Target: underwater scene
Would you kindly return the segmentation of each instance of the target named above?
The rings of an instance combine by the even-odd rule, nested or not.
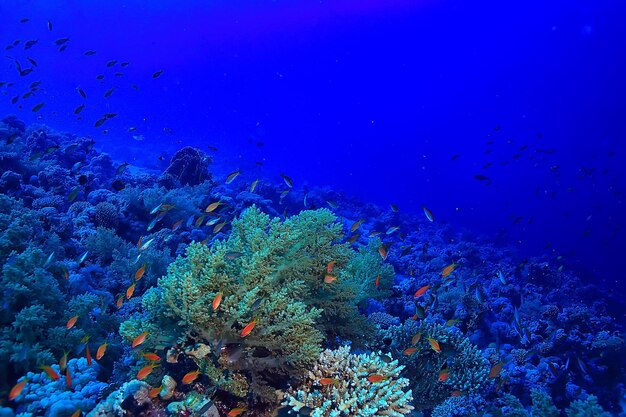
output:
[[[624,281],[626,160],[626,3],[620,0],[525,1],[401,0],[186,0],[0,0],[0,417],[169,417],[351,417],[593,417],[626,416],[626,285]]]

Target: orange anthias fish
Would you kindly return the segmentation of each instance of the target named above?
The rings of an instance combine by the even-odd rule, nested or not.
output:
[[[336,262],[335,260],[331,260],[327,265],[326,273],[327,272],[329,274],[331,273],[333,269]]]
[[[149,390],[148,394],[149,398],[155,398],[159,395],[161,390],[162,390],[162,386],[158,386],[160,387],[155,387]]]
[[[131,346],[134,348],[137,346],[138,346],[145,342],[147,335],[148,337],[149,332],[143,332],[134,339]]]
[[[28,381],[28,379],[23,379],[23,380],[14,385],[9,394],[9,400],[13,400],[20,395],[26,385]]]
[[[387,249],[385,245],[383,244],[381,244],[378,250],[380,255],[383,260],[386,260],[387,254]]]
[[[430,288],[430,284],[429,284],[419,288],[415,293],[413,298],[417,298],[421,296]]]
[[[407,356],[414,354],[418,349],[417,347],[410,347],[406,349],[403,352],[404,355]]]
[[[368,381],[372,383],[377,383],[382,381],[388,379],[388,376],[378,375],[380,374],[375,374],[373,375],[369,375],[367,378]]]
[[[60,379],[60,377],[58,373],[52,368],[50,366],[44,365],[40,365],[39,368],[40,369],[44,371],[51,379],[55,380],[55,381]]]
[[[59,363],[60,371],[62,372],[66,369],[67,365],[68,356],[68,352],[64,352],[64,354],[60,360],[59,359]]]
[[[441,353],[441,349],[440,345],[438,341],[432,338],[427,338],[428,341],[431,347],[435,352],[440,353]]]
[[[241,332],[241,337],[245,337],[249,335],[252,330],[253,330],[257,323],[256,319],[253,319],[252,321],[245,326]]]
[[[77,315],[72,317],[71,317],[66,324],[66,329],[70,329],[75,325],[77,320],[79,316]]]
[[[66,368],[65,377],[66,384],[67,388],[71,388],[72,383],[72,379],[70,374],[69,372],[69,368]]]
[[[152,373],[152,371],[159,365],[154,364],[150,364],[145,366],[139,370],[136,376],[136,379],[141,380],[145,378]]]
[[[414,345],[416,345],[419,341],[421,338],[422,334],[421,332],[416,334],[412,337],[411,343]]]
[[[135,281],[136,281],[140,280],[143,276],[146,270],[146,264],[144,264],[137,270],[134,276]]]
[[[329,284],[337,280],[337,276],[335,275],[330,274],[326,274],[324,278],[324,282],[327,284]]]
[[[200,374],[200,370],[195,370],[197,371],[193,371],[186,373],[182,379],[182,383],[185,384],[189,384],[196,380]]]
[[[443,269],[441,274],[442,278],[445,278],[449,276],[454,270],[457,264],[453,263],[447,266]]]
[[[212,212],[218,208],[221,204],[221,201],[217,201],[210,204],[206,207],[205,212]]]
[[[323,378],[319,381],[322,386],[326,386],[331,384],[338,385],[339,383],[340,382],[336,379],[327,377],[328,378]]]
[[[116,303],[117,310],[118,309],[122,308],[124,296],[122,295],[120,295],[117,300]]]
[[[212,307],[213,311],[217,310],[218,309],[220,305],[222,300],[223,294],[224,293],[220,292],[218,293],[217,293],[212,302]]]
[[[82,413],[81,409],[77,409],[71,416],[72,417],[79,417],[83,414]]]
[[[360,219],[352,224],[350,228],[350,232],[354,232],[358,229],[359,229],[364,220]]]
[[[135,290],[136,283],[132,283],[134,284],[130,285],[126,291],[126,298],[129,299],[131,298]]]
[[[160,361],[161,359],[161,357],[155,353],[151,352],[144,352],[140,354],[149,361],[156,362]]]
[[[375,282],[375,287],[378,287],[380,282],[380,274],[378,274]]]
[[[106,351],[107,345],[108,347],[108,342],[105,342],[98,347],[96,355],[96,359],[99,360],[103,357]]]
[[[246,411],[248,409],[244,408],[235,408],[231,410],[227,413],[227,416],[230,417],[236,417],[240,415]]]
[[[439,372],[438,382],[442,382],[448,379],[449,375],[449,369],[445,368]]]
[[[430,222],[434,222],[434,216],[430,210],[424,206],[422,207],[425,215]]]
[[[92,360],[89,347],[88,344],[85,344],[86,352],[86,356],[87,362],[89,366],[92,364]]]
[[[176,231],[182,224],[184,219],[181,219],[174,223],[172,227],[172,231]]]
[[[500,362],[492,366],[489,373],[488,378],[493,379],[499,376],[504,364],[504,362]]]

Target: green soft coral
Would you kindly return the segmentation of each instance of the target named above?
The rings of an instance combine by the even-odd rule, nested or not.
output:
[[[176,339],[183,347],[199,342],[210,346],[241,347],[242,353],[236,360],[224,360],[226,353],[219,352],[220,358],[197,360],[198,364],[215,384],[236,395],[228,387],[234,385],[233,375],[245,376],[252,392],[265,400],[275,401],[271,382],[300,377],[319,355],[324,334],[332,334],[337,326],[351,328],[354,335],[362,331],[355,324],[359,319],[357,304],[371,293],[354,284],[362,280],[344,271],[356,255],[347,244],[339,243],[342,237],[341,226],[329,210],[305,211],[282,222],[278,219],[271,219],[254,206],[243,212],[240,218],[232,221],[232,232],[226,240],[216,242],[209,247],[196,243],[189,245],[185,257],[180,257],[169,266],[167,275],[160,279],[158,287],[147,292],[143,297],[144,316],[132,318],[121,326],[120,333],[129,341],[145,330],[151,333],[149,341],[156,348],[161,341]],[[335,260],[335,272],[340,279],[329,284],[323,282],[327,264]],[[248,336],[241,337],[241,330],[254,320],[257,324]],[[223,294],[221,304],[215,312],[211,304],[219,292]],[[378,271],[380,265],[370,260],[369,264]],[[385,283],[390,275],[389,269],[384,269]]]

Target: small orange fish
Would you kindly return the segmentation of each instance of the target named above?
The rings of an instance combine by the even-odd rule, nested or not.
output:
[[[136,283],[134,283],[130,285],[126,291],[126,295],[125,293],[127,299],[130,299],[134,293],[135,289]]]
[[[337,280],[337,276],[329,274],[326,274],[324,278],[324,282],[327,284],[329,284]]]
[[[117,300],[116,303],[117,310],[121,308],[123,304],[124,296],[122,295],[120,295]]]
[[[86,352],[86,356],[87,362],[89,366],[92,364],[92,360],[89,347],[88,344],[85,344]]]
[[[336,379],[326,377],[328,378],[323,378],[319,381],[322,386],[326,386],[331,384],[338,385],[339,383],[340,382]]]
[[[219,232],[226,226],[227,222],[225,221],[220,223],[219,223],[215,225],[213,229],[213,233],[217,233]]]
[[[108,342],[105,342],[98,347],[96,355],[96,359],[99,360],[103,357],[106,351],[108,344]]]
[[[504,362],[500,362],[492,366],[489,373],[488,378],[493,379],[499,376],[504,364]]]
[[[244,408],[235,408],[231,410],[227,413],[227,416],[230,417],[236,417],[240,415],[246,411],[248,409]]]
[[[149,332],[146,331],[137,336],[133,341],[131,347],[134,348],[137,346],[138,346],[145,342],[147,335],[148,337]]]
[[[358,229],[359,229],[364,220],[360,219],[352,224],[350,228],[350,232],[354,232]]]
[[[336,262],[335,260],[331,260],[327,265],[326,273],[327,272],[329,274],[331,273],[333,269]]]
[[[420,340],[422,336],[422,334],[421,332],[416,334],[412,337],[411,343],[414,345],[416,345]]]
[[[219,307],[221,303],[223,294],[221,293],[223,292],[218,292],[220,293],[217,293],[212,302],[212,307],[213,311],[216,311]]]
[[[155,353],[149,352],[144,352],[140,354],[149,361],[156,362],[160,361],[161,359],[161,357]]]
[[[146,270],[146,264],[144,264],[137,270],[134,276],[135,281],[136,281],[140,280],[143,276]]]
[[[424,213],[427,218],[430,222],[434,222],[434,216],[430,210],[424,206],[422,206]]]
[[[375,282],[375,287],[378,287],[380,282],[380,274],[378,274]]]
[[[50,378],[56,381],[57,379],[58,381],[60,377],[58,374],[54,369],[49,366],[45,365],[40,365],[39,368],[40,369],[44,371]]]
[[[456,390],[458,391],[452,391],[451,396],[454,397],[460,396],[464,394],[462,393],[464,392]]]
[[[414,294],[414,298],[417,298],[421,296],[430,288],[430,284],[429,284],[419,288]]]
[[[150,364],[145,366],[139,370],[136,376],[136,379],[141,380],[145,378],[152,373],[152,371],[159,365],[154,364]]]
[[[378,375],[379,374],[375,374],[373,375],[369,375],[367,378],[368,381],[372,383],[377,383],[382,381],[388,379],[388,376]]]
[[[349,244],[353,244],[355,242],[359,239],[361,235],[357,233],[357,234],[352,235],[348,240]]]
[[[449,276],[454,270],[457,264],[453,263],[447,266],[443,269],[441,274],[442,278],[445,278]]]
[[[28,381],[28,379],[23,379],[23,380],[14,385],[9,394],[9,400],[13,400],[20,395],[26,385]]]
[[[418,349],[417,347],[410,347],[406,349],[403,352],[404,355],[407,356],[414,354]]]
[[[69,280],[69,274],[67,270],[65,269],[63,270],[64,274],[64,278],[67,280]]]
[[[432,338],[427,338],[428,341],[431,347],[435,352],[440,353],[441,353],[441,348],[439,342]]]
[[[159,395],[161,390],[162,390],[162,386],[158,386],[160,387],[156,387],[149,390],[148,394],[149,398],[155,398]]]
[[[71,416],[72,417],[79,417],[83,414],[82,413],[81,409],[77,409]]]
[[[387,254],[387,249],[384,243],[382,244],[381,244],[378,250],[380,255],[383,260],[386,260]]]
[[[69,372],[69,368],[66,368],[65,379],[66,384],[67,388],[71,388],[72,384],[72,380],[71,376]]]
[[[64,352],[64,354],[60,360],[59,359],[59,363],[60,371],[62,372],[66,369],[67,365],[68,356],[68,352]]]
[[[442,369],[439,373],[438,381],[441,382],[442,382],[448,379],[449,375],[449,371],[446,367],[445,369]]]
[[[256,319],[254,319],[244,327],[244,328],[241,332],[241,337],[245,337],[249,335],[252,330],[253,330],[257,323]]]
[[[200,370],[195,370],[197,371],[193,371],[186,373],[182,379],[182,383],[185,384],[189,384],[196,380],[197,378],[200,374]]]
[[[172,227],[172,231],[176,231],[182,224],[184,219],[182,219],[174,223]]]
[[[141,237],[139,238],[137,244],[137,248],[139,248],[141,246],[142,242],[143,236],[139,236]]]
[[[237,170],[227,176],[225,183],[226,184],[230,184],[241,172],[240,170]]]
[[[210,204],[206,207],[205,212],[212,212],[218,208],[221,204],[221,201],[217,201]]]
[[[66,329],[71,329],[76,323],[79,316],[77,315],[72,317],[71,317],[66,324]]]

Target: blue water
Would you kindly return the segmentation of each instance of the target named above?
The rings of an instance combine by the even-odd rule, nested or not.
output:
[[[440,0],[350,1],[169,1],[35,1],[1,0],[0,5],[0,48],[20,39],[18,46],[4,50],[0,62],[0,81],[16,83],[0,87],[0,116],[13,114],[28,124],[43,124],[55,130],[95,139],[97,149],[138,169],[159,174],[176,151],[185,146],[199,147],[213,157],[212,172],[219,181],[238,168],[246,182],[262,177],[279,184],[283,173],[293,179],[295,189],[325,187],[387,210],[394,203],[402,214],[423,217],[422,206],[429,208],[439,223],[499,245],[518,248],[518,261],[540,256],[570,269],[605,295],[626,293],[621,263],[626,243],[624,196],[626,191],[626,25],[626,3],[618,0],[528,1],[521,2]],[[12,105],[11,99],[26,92],[33,81],[41,81],[40,91]],[[98,128],[93,124],[106,113],[118,114]],[[15,61],[34,72],[19,77]],[[54,41],[68,37],[64,51]],[[27,40],[38,40],[31,49],[23,49]],[[31,108],[42,101],[46,105],[35,113]],[[81,103],[86,106],[77,117],[73,112]]]

